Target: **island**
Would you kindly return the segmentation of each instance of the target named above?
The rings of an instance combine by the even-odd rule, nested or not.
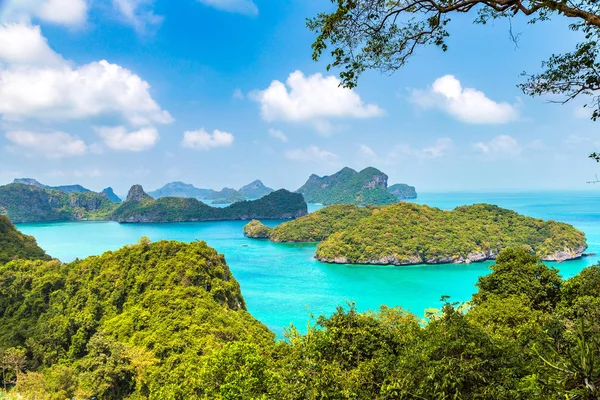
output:
[[[73,185],[53,186],[49,186],[41,183],[34,179],[30,178],[16,178],[12,183],[18,183],[37,187],[39,188],[57,190],[66,193],[81,193],[92,192],[92,191],[78,184]]]
[[[114,203],[119,203],[123,200],[115,194],[112,188],[113,187],[107,187],[100,193],[103,193],[108,199]]]
[[[267,230],[260,227],[257,220],[248,230],[256,231],[260,228],[272,242],[319,242],[315,256],[320,262],[348,264],[404,265],[421,264],[466,263],[494,260],[504,248],[521,248],[545,261],[563,261],[582,257],[587,247],[584,233],[567,224],[554,221],[545,221],[521,215],[513,211],[487,204],[480,204],[458,207],[450,212],[427,206],[408,203],[399,203],[387,206],[362,208],[353,206],[329,206],[308,215]]]
[[[65,192],[61,190],[41,187],[36,185],[17,183],[0,186],[0,215],[7,215],[13,223],[82,220],[98,220],[107,219],[118,205],[112,201],[103,193],[98,193],[90,191],[80,192]]]
[[[130,190],[126,200],[116,208],[109,218],[122,223],[176,222],[190,222],[228,220],[277,219],[289,219],[301,217],[307,214],[307,205],[301,195],[282,189],[274,192],[260,199],[252,201],[241,201],[224,208],[211,207],[196,199],[190,198],[163,197],[158,199],[154,199],[145,193],[141,185],[134,185]]]
[[[200,221],[266,219],[290,219],[299,217],[307,214],[307,206],[302,195],[284,190],[278,190],[260,199],[252,201],[243,200],[224,208],[212,207],[194,198],[166,197],[155,199],[145,193],[141,185],[134,185],[130,190],[126,200],[119,203],[113,202],[108,196],[113,192],[106,189],[103,193],[90,192],[76,192],[66,193],[58,190],[20,183],[14,183],[0,186],[0,215],[6,215],[13,223],[90,220],[111,220],[130,223],[139,222],[177,222]]]
[[[388,187],[388,191],[395,196],[398,200],[417,199],[417,193],[415,187],[405,184],[395,184]]]
[[[211,189],[206,189],[196,188],[195,186],[179,181],[168,183],[162,187],[154,191],[148,192],[150,196],[156,199],[163,197],[172,197],[193,198],[202,199],[206,198],[216,192]]]
[[[271,193],[275,190],[265,186],[261,180],[256,180],[240,188],[239,191],[246,199],[258,199]]]
[[[232,188],[228,188],[226,187],[219,191],[215,192],[205,198],[206,200],[210,200],[214,204],[229,204],[238,202],[246,200],[246,198],[243,194],[236,190]]]
[[[388,175],[373,167],[366,168],[359,172],[347,167],[332,175],[320,177],[314,174],[310,176],[308,180],[297,192],[302,194],[308,203],[318,203],[326,205],[335,204],[378,205],[392,204],[398,202],[400,198],[396,194],[388,191]]]

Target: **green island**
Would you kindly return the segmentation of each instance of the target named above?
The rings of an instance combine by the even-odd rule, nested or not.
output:
[[[125,202],[118,206],[111,215],[110,219],[123,223],[174,222],[184,222],[230,220],[275,219],[290,219],[299,217],[307,214],[307,206],[301,195],[282,189],[274,192],[260,199],[252,201],[241,201],[224,208],[211,207],[193,198],[186,198],[164,197],[155,200],[145,193],[140,185],[134,185],[130,190]]]
[[[291,325],[283,340],[277,340],[268,328],[248,314],[242,293],[223,256],[201,241],[186,244],[172,241],[150,242],[147,238],[118,250],[65,264],[19,248],[18,242],[29,247],[31,239],[23,240],[12,224],[4,224],[0,234],[0,242],[11,241],[15,246],[3,248],[7,257],[0,259],[0,397],[8,399],[80,400],[245,399],[450,399],[594,399],[599,392],[590,383],[600,380],[596,357],[600,350],[600,266],[591,266],[567,280],[524,249],[505,249],[500,253],[489,275],[478,278],[477,290],[468,306],[451,303],[443,296],[441,309],[428,311],[424,320],[399,307],[359,313],[352,302],[329,315],[315,318],[304,335]]]
[[[258,200],[250,201],[241,201],[224,208],[211,207],[193,198],[162,197],[156,200],[146,194],[141,186],[135,185],[131,188],[126,201],[118,203],[108,199],[113,190],[101,193],[89,192],[76,192],[66,193],[53,189],[49,189],[27,184],[14,183],[0,187],[0,215],[5,215],[16,223],[33,222],[83,220],[112,220],[120,222],[173,222],[196,221],[267,219],[288,219],[300,217],[307,213],[307,206],[301,195],[283,190],[276,191]]]
[[[99,220],[108,219],[118,204],[110,200],[106,194],[91,192],[74,192],[66,193],[60,190],[43,188],[38,186],[19,183],[8,184],[0,187],[0,215],[6,215],[15,223],[75,220]]]
[[[232,188],[223,188],[222,190],[214,192],[206,197],[205,200],[210,200],[214,204],[229,204],[238,202],[246,200],[246,197],[240,192]]]
[[[240,193],[247,199],[258,199],[263,197],[269,194],[275,190],[271,188],[266,186],[265,186],[261,180],[256,180],[243,186],[239,189],[239,193]]]
[[[344,168],[331,176],[320,177],[316,175],[311,175],[307,181],[297,192],[302,194],[308,203],[318,203],[326,205],[333,204],[378,205],[397,203],[400,198],[396,193],[389,192],[387,187],[388,177],[387,175],[375,168],[371,167],[366,168],[359,172],[347,167]],[[407,198],[412,198],[416,197],[416,191],[414,197],[404,197]]]
[[[388,192],[396,196],[399,200],[414,199],[418,198],[416,190],[414,186],[410,186],[406,184],[395,184],[388,187]]]
[[[260,180],[256,180],[243,186],[238,190],[227,188],[217,191],[210,189],[197,188],[193,185],[178,181],[169,183],[154,191],[148,192],[150,196],[156,199],[163,197],[171,197],[194,198],[201,200],[212,200],[212,203],[219,204],[234,203],[238,201],[257,199],[261,198],[273,192],[274,190],[265,186]]]
[[[329,206],[303,217],[280,225],[271,230],[264,230],[269,239],[275,242],[319,242],[315,256],[320,261],[332,263],[351,264],[403,265],[420,264],[465,263],[494,260],[504,248],[522,248],[546,261],[562,261],[581,257],[587,248],[585,235],[570,225],[554,221],[545,221],[520,215],[516,212],[485,204],[459,207],[449,212],[427,206],[408,203],[399,203],[389,206],[361,208],[349,205]],[[258,229],[257,221],[252,229]]]

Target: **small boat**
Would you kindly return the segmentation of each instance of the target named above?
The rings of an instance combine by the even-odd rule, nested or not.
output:
[[[248,244],[242,244],[242,247],[248,247]]]

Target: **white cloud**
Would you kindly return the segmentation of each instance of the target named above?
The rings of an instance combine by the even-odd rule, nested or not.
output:
[[[197,0],[203,4],[227,12],[237,13],[250,16],[257,16],[259,12],[257,7],[255,3],[251,0]]]
[[[233,144],[234,136],[230,133],[221,131],[215,129],[212,134],[209,133],[204,128],[194,131],[188,131],[184,132],[184,136],[182,142],[182,146],[188,148],[199,150],[206,150],[219,147],[227,147]]]
[[[127,23],[133,26],[136,31],[141,33],[145,33],[149,27],[160,25],[164,18],[161,16],[154,14],[153,10],[154,0],[112,0],[113,5]]]
[[[375,158],[377,155],[374,150],[370,147],[366,145],[361,145],[360,148],[361,153],[366,156],[368,157]]]
[[[117,126],[113,127],[99,127],[95,128],[97,134],[103,139],[105,144],[110,148],[116,150],[139,152],[152,148],[159,141],[159,135],[157,129],[151,126],[145,127],[133,132],[128,132],[124,126]]]
[[[86,0],[6,0],[4,4],[0,5],[0,21],[7,22],[31,22],[32,19],[39,19],[45,22],[67,26],[81,26],[86,22],[88,9],[88,5]]]
[[[22,130],[9,131],[5,134],[5,138],[11,142],[14,146],[9,147],[13,150],[28,152],[43,155],[49,158],[61,158],[73,156],[80,156],[87,153],[87,145],[81,140],[63,132],[40,133]]]
[[[378,106],[373,104],[365,104],[361,98],[355,91],[339,86],[340,82],[335,76],[324,76],[319,73],[307,76],[300,71],[296,71],[290,74],[285,84],[277,80],[273,81],[266,90],[252,92],[252,98],[261,104],[261,117],[268,122],[278,121],[311,122],[318,126],[330,127],[329,118],[368,118],[380,116],[385,112]],[[320,131],[327,130],[319,128]]]
[[[287,136],[280,130],[270,128],[268,132],[271,137],[279,140],[282,142],[287,142],[288,140]]]
[[[339,157],[335,154],[326,150],[321,149],[318,147],[313,145],[305,148],[294,149],[286,151],[285,154],[286,158],[294,161],[303,162],[326,162],[334,164],[338,161]]]
[[[436,158],[444,156],[448,151],[454,148],[454,142],[449,138],[439,138],[433,145],[429,147],[423,148],[422,153],[427,156],[432,158]]]
[[[11,64],[26,65],[60,65],[65,63],[61,56],[54,52],[49,46],[45,37],[43,37],[39,26],[33,26],[17,23],[9,23],[0,26],[0,61]]]
[[[486,142],[473,143],[474,148],[484,154],[488,157],[492,158],[515,157],[520,155],[522,151],[522,147],[514,137],[507,135],[499,135]]]
[[[173,119],[167,111],[162,110],[149,93],[150,85],[132,72],[118,65],[103,60],[75,68],[66,65],[59,67],[28,67],[16,66],[0,71],[0,112],[5,118],[16,120],[27,118],[61,121],[104,116],[119,116],[131,124],[141,126],[153,123],[170,123]]]
[[[420,107],[428,109],[435,108],[440,109],[459,121],[471,124],[504,124],[518,119],[518,112],[515,106],[505,102],[498,103],[490,99],[482,92],[472,88],[463,88],[459,80],[451,75],[446,75],[436,80],[428,90],[413,90],[411,96],[412,102]]]

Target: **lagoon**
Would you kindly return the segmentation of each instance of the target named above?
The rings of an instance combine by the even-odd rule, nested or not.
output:
[[[331,314],[338,305],[355,302],[359,310],[376,310],[381,305],[400,306],[422,316],[426,308],[439,308],[441,295],[448,295],[453,302],[467,302],[476,288],[477,277],[488,273],[491,262],[466,265],[380,266],[329,265],[317,262],[313,257],[316,245],[310,244],[284,244],[244,238],[242,229],[246,221],[152,224],[120,224],[113,222],[89,222],[25,223],[16,225],[24,233],[35,236],[40,246],[53,256],[66,262],[116,249],[138,241],[141,236],[146,236],[155,241],[163,239],[185,241],[204,240],[224,255],[234,275],[239,281],[250,312],[280,337],[291,322],[304,332],[311,315]],[[590,252],[600,253],[600,193],[593,191],[581,192],[549,192],[457,193],[422,193],[415,202],[445,209],[476,203],[492,203],[529,216],[566,222],[585,232]],[[572,276],[585,267],[600,262],[600,257],[594,256],[559,264],[549,263],[559,269],[564,278]],[[283,221],[266,221],[267,225],[274,226]],[[310,210],[319,209],[317,205],[311,205]]]

